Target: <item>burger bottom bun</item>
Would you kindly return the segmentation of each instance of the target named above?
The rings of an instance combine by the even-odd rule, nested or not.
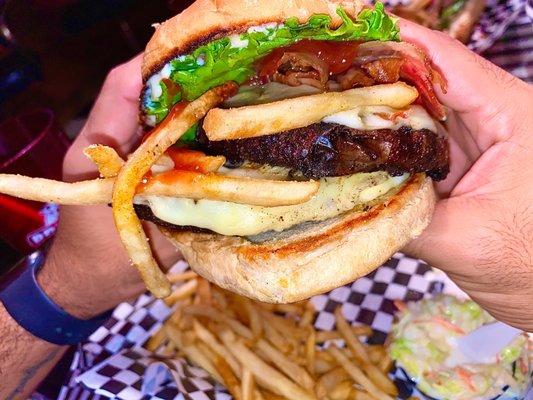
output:
[[[321,223],[315,224],[288,237],[279,237],[260,243],[253,243],[245,238],[214,234],[162,229],[182,253],[192,269],[205,278],[223,288],[260,301],[272,303],[289,303],[299,301],[349,283],[377,268],[411,240],[421,234],[429,223],[434,209],[436,198],[431,180],[422,173],[413,176],[393,194],[386,195],[367,211],[351,211]]]

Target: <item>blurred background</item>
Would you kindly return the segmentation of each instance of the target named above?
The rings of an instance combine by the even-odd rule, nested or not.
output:
[[[193,2],[185,0],[0,0],[0,173],[14,173],[60,179],[62,155],[80,129],[108,71],[113,67],[142,51],[153,32],[152,24],[167,19]],[[22,256],[37,249],[53,235],[58,218],[57,207],[20,200],[0,195],[0,274],[6,271]]]

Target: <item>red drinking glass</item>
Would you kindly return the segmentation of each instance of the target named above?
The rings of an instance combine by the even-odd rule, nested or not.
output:
[[[9,119],[0,124],[0,173],[18,174],[53,179],[61,179],[62,171],[62,160],[70,144],[64,133],[55,120],[53,112],[47,109],[37,109]],[[58,219],[58,209],[56,205],[27,201],[0,194],[0,238],[22,253],[26,254],[38,248],[55,233]]]

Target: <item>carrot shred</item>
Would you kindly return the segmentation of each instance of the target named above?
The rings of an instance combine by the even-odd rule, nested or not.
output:
[[[472,378],[472,373],[463,368],[458,366],[454,369],[455,371],[458,375],[467,385],[470,389],[471,391],[475,391],[476,389],[473,383]]]
[[[460,334],[465,334],[464,330],[462,329],[458,326],[445,319],[435,316],[434,315],[431,319],[432,321],[437,323],[442,326],[450,330]]]

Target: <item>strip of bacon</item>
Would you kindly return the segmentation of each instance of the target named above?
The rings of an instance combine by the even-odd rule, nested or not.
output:
[[[398,53],[401,55],[404,61],[401,66],[400,71],[400,78],[414,85],[419,92],[423,104],[428,111],[436,118],[440,120],[445,120],[446,114],[444,107],[438,100],[433,87],[433,83],[440,85],[442,91],[445,93],[446,89],[445,81],[437,70],[433,69],[429,60],[425,54],[415,46],[409,43],[403,42],[383,42],[373,41],[360,44],[358,50],[358,56],[356,60],[363,65],[368,62],[382,59],[398,57]]]

